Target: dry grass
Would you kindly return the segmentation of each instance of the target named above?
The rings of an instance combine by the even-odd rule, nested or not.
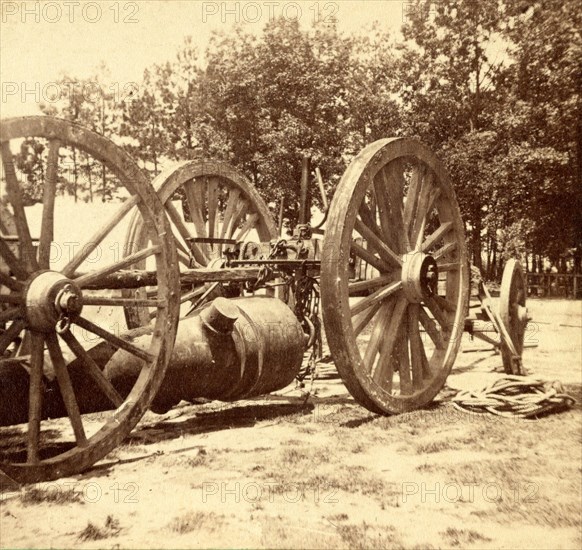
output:
[[[352,549],[362,550],[375,549],[391,549],[395,550],[404,549],[405,547],[395,528],[392,526],[372,527],[364,522],[359,525],[350,524],[337,526],[337,530],[343,544],[342,547]]]
[[[347,521],[349,518],[348,514],[344,513],[337,513],[339,514],[334,514],[327,517],[327,519],[331,522]]]
[[[425,442],[416,445],[415,449],[418,454],[427,454],[436,453],[448,450],[456,449],[458,448],[455,444],[453,440],[441,439],[443,440],[437,440]]]
[[[388,484],[362,466],[345,464],[337,452],[330,450],[326,445],[318,447],[314,446],[297,446],[281,449],[278,453],[264,454],[260,455],[261,465],[256,464],[252,469],[253,474],[260,474],[261,478],[274,484],[272,489],[275,494],[281,494],[291,490],[300,491],[302,495],[311,494],[328,495],[329,498],[337,499],[341,498],[341,492],[352,494],[356,493],[371,497],[383,503],[386,499],[393,500],[399,494],[399,490],[395,484]]]
[[[325,449],[321,449],[310,447],[303,447],[301,448],[297,448],[283,449],[281,453],[280,463],[287,468],[292,468],[302,464],[303,463],[307,463],[315,465],[329,462],[330,459],[329,454]]]
[[[93,541],[105,539],[119,534],[121,530],[119,520],[108,514],[104,526],[102,527],[96,525],[91,522],[90,521],[82,532],[78,534],[78,539],[82,541]]]
[[[582,524],[582,513],[580,509],[580,502],[561,502],[554,499],[548,500],[539,498],[531,492],[529,498],[521,501],[510,494],[502,496],[496,503],[495,509],[490,511],[479,510],[472,513],[479,518],[494,519],[502,523],[520,522],[527,524],[534,524],[554,528],[565,528],[574,527],[579,529]]]
[[[168,525],[169,530],[181,534],[203,530],[213,532],[220,528],[224,522],[224,516],[215,514],[214,512],[192,511],[174,518]]]
[[[475,486],[475,501],[479,500],[484,507],[471,513],[477,517],[506,524],[514,522],[542,525],[555,528],[576,527],[582,523],[582,514],[580,510],[580,487],[576,484],[580,477],[579,465],[565,457],[558,464],[554,458],[554,468],[560,471],[560,475],[550,482],[547,476],[547,458],[536,455],[524,456],[473,461],[458,463],[421,464],[416,469],[421,473],[430,473],[433,480],[442,480],[442,483],[452,483],[465,488]],[[498,455],[506,454],[511,445],[507,434],[505,447],[499,450]],[[568,495],[578,495],[575,503]]]
[[[43,488],[35,487],[25,490],[21,498],[21,502],[25,505],[37,505],[47,503],[61,505],[72,503],[78,503],[83,504],[82,495],[72,489],[64,489],[59,486],[56,488]]]
[[[330,525],[328,529],[316,529],[283,525],[280,518],[270,519],[262,523],[261,546],[265,548],[280,549],[302,548],[335,549],[340,548],[340,544],[341,540],[336,531]]]
[[[448,527],[444,532],[440,533],[451,547],[461,547],[465,548],[470,544],[477,542],[489,542],[493,540],[473,530],[459,529],[452,527]]]

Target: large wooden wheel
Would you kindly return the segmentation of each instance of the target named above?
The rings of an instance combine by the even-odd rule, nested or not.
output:
[[[0,237],[0,254],[7,269],[0,273],[0,304],[9,304],[1,313],[5,328],[0,334],[0,369],[3,373],[18,361],[28,373],[28,404],[15,401],[10,407],[22,407],[28,422],[13,428],[0,428],[0,472],[19,482],[50,480],[80,472],[102,458],[126,437],[148,408],[162,381],[173,346],[179,311],[178,291],[179,287],[175,248],[163,207],[146,177],[128,155],[106,138],[66,121],[48,117],[27,117],[3,120],[0,126],[1,153],[6,192],[18,234]],[[127,198],[116,208],[115,214],[87,238],[81,239],[82,230],[95,220],[85,219],[76,226],[61,212],[57,190],[67,181],[63,167],[74,155],[100,165],[99,172],[117,180]],[[136,303],[120,298],[111,283],[117,273],[145,258],[151,258],[157,271],[158,287],[156,299],[146,303],[158,311],[152,333],[137,344],[120,336],[118,327],[103,324],[97,310],[102,307],[118,309],[123,318],[122,307]],[[127,213],[135,206],[149,225],[152,245],[132,257],[108,259],[97,266],[94,260],[107,249],[106,242]],[[119,395],[87,349],[99,341],[143,359],[143,367],[137,381],[127,395]],[[40,150],[42,211],[35,229],[35,212],[26,211],[23,200],[28,179],[17,172],[24,139],[34,141]],[[82,366],[82,376],[90,379],[115,412],[88,419],[83,415],[85,406],[68,365],[73,360]],[[49,418],[43,402],[43,388],[49,380],[56,380],[70,423],[70,431]],[[65,238],[73,247],[66,247],[54,236],[58,233]],[[18,242],[18,254],[11,247],[12,241]],[[38,237],[38,249],[33,247],[33,237]]]
[[[522,266],[516,259],[510,259],[505,266],[502,279],[499,301],[499,317],[507,332],[507,335],[501,334],[501,352],[505,373],[518,375],[523,374],[519,358],[522,356],[525,331],[528,321],[528,314],[526,306],[526,281]],[[507,342],[508,336],[512,342]]]
[[[341,377],[356,400],[372,411],[383,413],[398,413],[421,407],[434,398],[444,384],[453,364],[461,340],[469,295],[468,265],[463,224],[451,183],[441,162],[421,143],[413,139],[391,138],[372,143],[356,156],[342,178],[331,204],[323,248],[321,282],[324,323],[329,347]],[[362,269],[361,262],[368,264],[373,269]]]
[[[182,268],[211,266],[217,268],[222,267],[221,258],[223,250],[235,242],[251,239],[262,243],[276,238],[277,232],[267,206],[250,181],[239,171],[225,162],[205,160],[184,161],[158,175],[153,181],[153,185],[170,218],[175,242],[178,250],[178,259]],[[135,211],[128,230],[124,249],[126,254],[133,254],[151,245],[140,213]],[[127,322],[133,327],[142,326],[150,322],[153,312],[147,307],[126,307]],[[183,289],[181,301],[186,304],[199,301],[211,285],[207,284]],[[144,297],[147,289],[136,291],[136,295]]]

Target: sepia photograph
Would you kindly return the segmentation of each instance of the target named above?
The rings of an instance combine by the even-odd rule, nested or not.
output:
[[[579,0],[0,0],[0,549],[376,549],[397,550],[502,549],[577,550],[582,549],[582,5]]]

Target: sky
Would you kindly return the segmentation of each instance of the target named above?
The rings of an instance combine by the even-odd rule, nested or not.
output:
[[[327,1],[230,1],[166,0],[110,1],[66,0],[20,1],[0,0],[1,13],[0,28],[0,80],[1,86],[0,117],[39,114],[38,104],[43,101],[50,103],[59,93],[67,93],[54,84],[62,74],[82,79],[94,73],[101,62],[105,62],[110,71],[110,90],[122,95],[133,91],[140,81],[145,68],[172,58],[186,36],[190,35],[198,48],[204,52],[212,31],[231,28],[234,23],[241,23],[257,34],[272,17],[283,16],[290,19],[298,18],[303,27],[309,27],[315,19],[326,20],[336,16],[340,30],[354,33],[376,20],[397,34],[408,4],[407,0]]]

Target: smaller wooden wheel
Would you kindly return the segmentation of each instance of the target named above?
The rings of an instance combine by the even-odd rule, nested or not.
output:
[[[509,343],[503,333],[500,335],[501,341],[501,352],[505,373],[517,375],[523,374],[520,357],[522,356],[525,331],[529,319],[526,304],[526,281],[522,266],[516,259],[510,259],[505,266],[502,279],[499,302],[499,316],[511,341]]]
[[[321,284],[323,316],[328,344],[341,377],[354,398],[370,410],[382,413],[398,413],[421,407],[433,399],[443,386],[452,367],[462,336],[469,295],[468,263],[465,245],[464,227],[451,183],[443,165],[423,144],[413,139],[393,138],[373,142],[354,158],[341,180],[330,207],[322,255]]]
[[[224,249],[236,242],[248,240],[267,242],[276,237],[277,232],[267,206],[249,180],[238,170],[225,162],[205,160],[184,161],[158,175],[153,181],[153,185],[166,210],[171,223],[181,268],[202,267],[220,268],[222,264],[221,256]],[[149,237],[140,212],[135,212],[131,220],[124,249],[126,255],[133,254],[149,246]],[[152,320],[151,308],[139,307],[127,307],[126,312],[127,323],[133,327],[144,326]],[[197,302],[209,288],[208,284],[182,289],[181,303],[185,304]],[[135,296],[146,297],[146,288],[135,291]]]

